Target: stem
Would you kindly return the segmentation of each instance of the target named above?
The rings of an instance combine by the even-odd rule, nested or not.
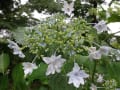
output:
[[[93,44],[99,47],[101,46],[95,42],[92,42]]]
[[[92,76],[92,81],[94,84],[94,78],[96,70],[97,62],[95,59],[94,66]]]
[[[38,56],[36,55],[33,60],[32,63],[34,63]]]

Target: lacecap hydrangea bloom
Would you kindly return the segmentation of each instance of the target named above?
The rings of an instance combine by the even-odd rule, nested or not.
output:
[[[61,68],[66,60],[62,58],[61,59],[61,55],[56,56],[55,54],[50,57],[43,57],[43,61],[47,64],[48,64],[48,69],[47,67],[46,75],[55,74],[55,72],[60,73],[61,72]]]
[[[80,87],[80,83],[82,85],[86,84],[85,83],[84,79],[89,77],[89,75],[85,73],[85,71],[84,70],[80,70],[80,68],[78,64],[76,63],[74,63],[74,66],[72,71],[67,74],[67,75],[69,78],[68,84],[72,84],[73,82],[73,85],[77,88],[78,88]]]

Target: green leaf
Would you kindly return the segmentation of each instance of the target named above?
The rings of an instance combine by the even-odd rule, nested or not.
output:
[[[29,77],[28,75],[28,81],[31,82],[36,79],[42,80],[41,81],[42,84],[47,84],[48,83],[47,78],[45,74],[46,73],[47,65],[43,63],[40,63],[40,65],[36,70],[35,69]]]
[[[14,86],[15,90],[28,90],[25,88],[27,88],[24,77],[24,72],[22,68],[22,65],[21,64],[17,64],[19,65],[15,65],[17,66],[13,69],[12,76],[14,84]]]
[[[8,77],[6,76],[1,76],[0,79],[0,90],[8,90]]]
[[[75,90],[77,89],[73,86],[74,85],[69,85],[68,82],[67,77],[61,74],[58,74],[51,76],[49,82],[49,84],[51,88],[51,90]],[[77,90],[79,90],[81,89],[78,89]]]
[[[111,17],[108,18],[108,22],[119,22],[120,20],[120,16],[116,14],[112,14]]]
[[[8,67],[10,62],[9,57],[9,55],[4,53],[3,52],[0,56],[0,72],[4,74],[4,73]]]
[[[13,35],[17,43],[22,44],[24,44],[25,40],[25,35],[26,27],[21,27],[17,28],[15,31],[14,29]]]

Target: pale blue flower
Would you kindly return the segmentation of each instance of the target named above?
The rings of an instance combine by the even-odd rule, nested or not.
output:
[[[67,74],[67,75],[69,78],[68,84],[72,84],[73,82],[73,85],[77,88],[79,88],[80,84],[84,85],[85,82],[84,79],[89,77],[89,75],[85,73],[85,71],[84,70],[80,70],[80,68],[77,63],[74,63],[74,66],[72,71]]]
[[[24,58],[25,56],[18,45],[17,46],[17,42],[16,44],[15,42],[8,39],[8,44],[9,42],[8,47],[11,49],[13,49],[13,53],[14,55],[18,55],[19,57]]]
[[[27,75],[32,73],[34,69],[37,69],[38,68],[36,64],[34,63],[27,62],[23,62],[22,64],[24,72],[24,77],[28,76]]]
[[[64,5],[63,6],[62,11],[64,11],[64,13],[70,16],[73,16],[73,13],[72,13],[74,10],[74,2],[70,3],[70,4],[66,1],[64,1]]]
[[[94,27],[97,31],[98,35],[99,34],[105,31],[108,31],[108,28],[105,21],[103,20],[101,21],[94,26]]]
[[[106,55],[107,56],[111,50],[111,47],[107,46],[101,46],[99,50],[102,55]]]
[[[52,57],[43,57],[43,61],[47,64],[48,64],[48,66],[47,70],[46,75],[55,74],[55,72],[60,73],[61,72],[61,68],[66,60],[62,58],[61,59],[61,55],[58,56],[54,55],[50,56]]]
[[[101,52],[98,50],[96,50],[96,47],[90,47],[89,52],[89,58],[92,59],[101,59]]]

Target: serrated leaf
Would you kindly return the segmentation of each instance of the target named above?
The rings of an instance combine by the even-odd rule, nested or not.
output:
[[[3,52],[0,56],[0,72],[4,74],[4,73],[8,67],[10,62],[9,57],[9,55],[4,53]]]

